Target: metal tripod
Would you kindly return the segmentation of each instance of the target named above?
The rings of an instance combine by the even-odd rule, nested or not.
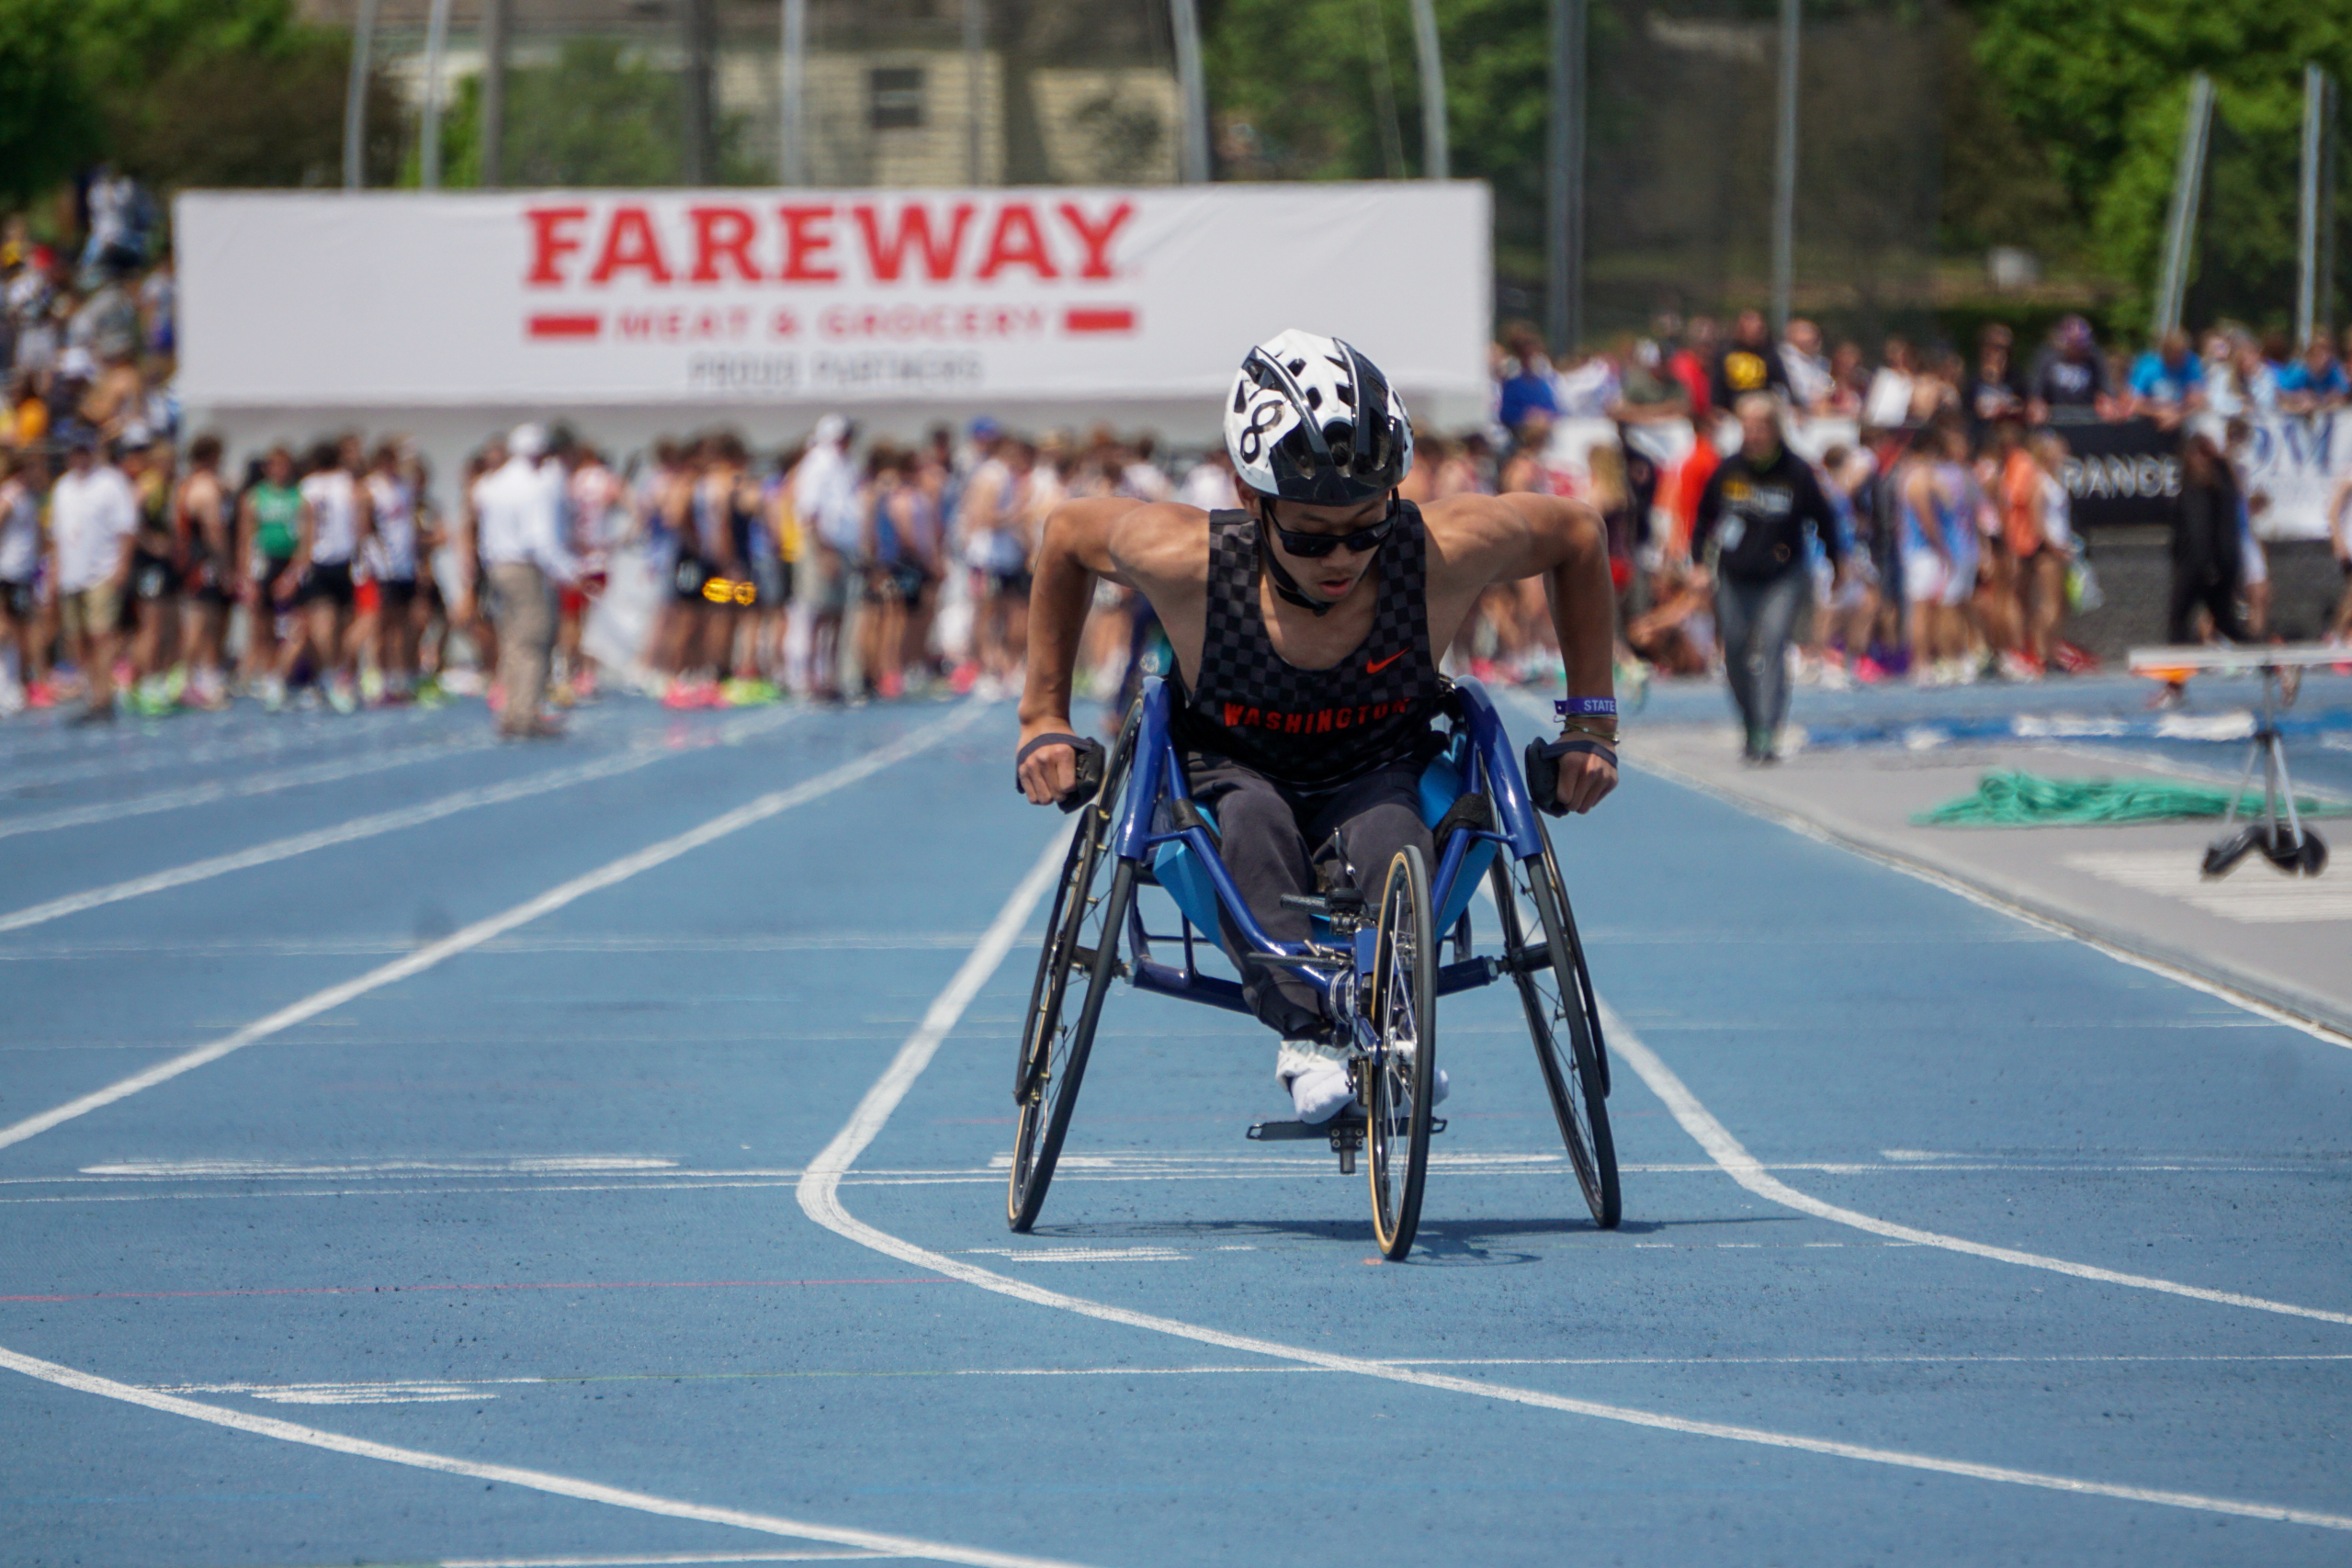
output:
[[[2201,863],[2202,875],[2211,879],[2226,874],[2242,859],[2258,848],[2283,874],[2318,875],[2327,863],[2325,842],[2301,824],[2293,794],[2281,732],[2276,718],[2282,672],[2280,665],[2261,665],[2264,686],[2263,707],[2239,784],[2232,797],[2221,835],[2209,845]],[[2258,761],[2263,765],[2266,780],[2266,805],[2263,823],[2237,829],[2238,808]]]

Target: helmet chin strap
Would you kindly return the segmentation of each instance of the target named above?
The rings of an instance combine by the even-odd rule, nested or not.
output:
[[[1306,609],[1319,618],[1337,606],[1338,601],[1318,600],[1306,594],[1279,558],[1269,534],[1271,525],[1271,501],[1261,498],[1256,518],[1261,557],[1279,597],[1284,601]]]
[[[1281,562],[1267,536],[1267,523],[1261,515],[1258,523],[1261,558],[1270,574],[1277,595],[1284,601],[1307,610],[1319,618],[1335,607],[1336,602],[1317,600],[1306,594]]]

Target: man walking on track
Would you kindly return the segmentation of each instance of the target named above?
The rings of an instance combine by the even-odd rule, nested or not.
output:
[[[1036,562],[1017,779],[1031,802],[1052,803],[1074,787],[1078,757],[1069,717],[1072,671],[1098,577],[1140,592],[1161,619],[1179,663],[1177,722],[1193,798],[1216,815],[1224,859],[1253,914],[1275,941],[1306,941],[1309,919],[1281,898],[1314,890],[1309,852],[1334,837],[1354,874],[1385,865],[1406,844],[1434,852],[1418,807],[1418,780],[1434,750],[1442,688],[1436,658],[1492,584],[1544,576],[1566,667],[1566,728],[1543,752],[1557,777],[1534,782],[1538,806],[1555,814],[1590,810],[1616,783],[1611,591],[1602,519],[1581,502],[1528,494],[1457,496],[1422,508],[1395,494],[1412,464],[1412,434],[1402,401],[1367,357],[1341,341],[1292,330],[1250,351],[1226,404],[1225,431],[1243,507],[1228,512],[1120,498],[1068,501],[1048,516]],[[1283,1036],[1276,1067],[1302,1121],[1326,1122],[1353,1098],[1340,1050],[1309,986],[1245,963],[1243,989],[1255,1014]]]
[[[1700,500],[1690,549],[1715,578],[1717,615],[1727,675],[1745,728],[1744,757],[1748,762],[1771,763],[1789,700],[1786,656],[1793,627],[1809,597],[1810,574],[1803,529],[1811,524],[1833,569],[1835,585],[1843,586],[1846,571],[1834,513],[1810,463],[1790,452],[1781,433],[1778,401],[1764,391],[1740,395],[1735,405],[1742,428],[1743,446],[1713,473]]]
[[[565,482],[560,465],[542,465],[548,439],[539,425],[517,426],[508,440],[508,461],[478,481],[473,491],[481,558],[493,594],[499,642],[503,705],[497,730],[505,739],[552,739],[561,735],[561,728],[540,712],[555,633],[553,585],[573,581],[577,565],[562,541],[561,513]]]

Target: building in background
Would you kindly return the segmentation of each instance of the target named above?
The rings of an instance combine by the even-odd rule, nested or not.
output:
[[[840,187],[1026,184],[1158,185],[1176,179],[1179,99],[1164,8],[1126,0],[1037,0],[989,6],[978,51],[967,51],[962,6],[952,0],[809,0],[805,84],[806,183]],[[707,71],[711,108],[702,184],[774,183],[782,165],[781,7],[776,0],[508,0],[505,184],[683,183],[690,169],[686,136],[678,134],[666,173],[644,160],[615,165],[594,140],[627,136],[629,113],[604,115],[601,125],[576,123],[582,98],[620,83],[647,117],[684,128],[696,73]],[[476,183],[465,158],[484,59],[484,0],[453,0],[442,70],[449,186]],[[379,0],[373,51],[407,111],[412,143],[426,96],[428,0]],[[305,18],[336,28],[355,25],[360,0],[300,0]],[[568,72],[585,89],[547,91]],[[695,47],[696,17],[707,17],[703,49]]]

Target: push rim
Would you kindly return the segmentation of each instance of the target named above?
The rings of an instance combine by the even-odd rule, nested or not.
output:
[[[1379,1051],[1357,1063],[1367,1111],[1367,1160],[1375,1235],[1385,1258],[1397,1261],[1408,1253],[1417,1231],[1426,1174],[1431,1118],[1430,1086],[1435,1083],[1434,968],[1439,955],[1425,860],[1417,846],[1408,846],[1392,860],[1381,900],[1373,980],[1372,1018],[1380,1037]]]
[[[1622,1197],[1606,1100],[1606,1072],[1601,1063],[1597,1008],[1566,896],[1548,841],[1540,855],[1498,863],[1493,874],[1504,939],[1542,1073],[1566,1151],[1596,1224],[1604,1229],[1616,1227],[1622,1217]],[[1532,965],[1522,963],[1535,939],[1542,942],[1546,960]],[[1532,906],[1537,918],[1532,930],[1523,926],[1523,908]]]

